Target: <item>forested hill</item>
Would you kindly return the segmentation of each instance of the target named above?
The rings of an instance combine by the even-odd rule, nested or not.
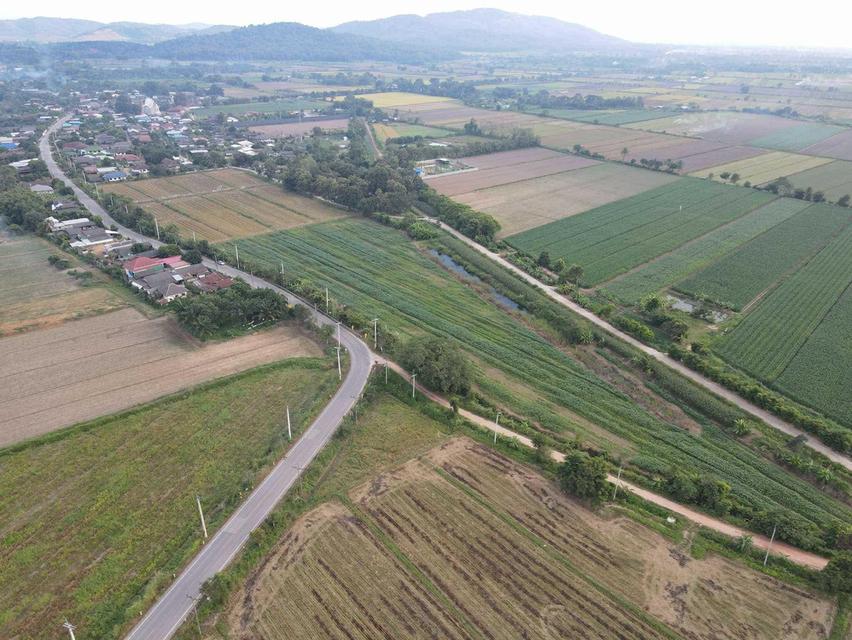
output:
[[[430,14],[424,17],[416,15],[400,15],[378,20],[344,23],[332,29],[339,33],[348,33],[378,38],[391,42],[416,42],[423,46],[461,51],[535,51],[562,52],[595,49],[609,49],[630,46],[629,42],[596,31],[578,24],[564,22],[550,17],[524,15],[493,9],[475,9],[471,10]]]
[[[350,61],[370,60],[409,63],[427,62],[451,58],[455,54],[446,47],[435,50],[403,43],[392,43],[367,37],[319,29],[296,23],[274,23],[265,25],[242,27],[223,33],[180,37],[150,46],[121,42],[80,42],[49,45],[52,55],[57,59],[110,57],[127,58],[159,58],[177,60],[213,60],[232,61],[265,60]]]

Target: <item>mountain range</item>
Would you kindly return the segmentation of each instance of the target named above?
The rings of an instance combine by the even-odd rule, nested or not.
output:
[[[9,20],[0,20],[0,42],[25,42],[42,43],[96,41],[116,41],[152,44],[191,34],[204,34],[209,35],[223,32],[235,28],[230,26],[213,26],[202,24],[176,25],[127,22],[104,23],[89,20],[43,17]]]

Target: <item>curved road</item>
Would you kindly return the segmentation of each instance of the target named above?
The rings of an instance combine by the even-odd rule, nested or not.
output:
[[[301,472],[325,445],[362,393],[374,363],[374,354],[360,338],[346,329],[340,332],[341,345],[350,353],[350,367],[337,392],[313,422],[266,477],[201,549],[196,556],[127,636],[128,640],[168,640],[183,622],[199,597],[201,584],[226,567],[247,541],[251,532],[261,524],[297,480]],[[45,133],[39,143],[40,155],[47,165],[51,175],[69,186],[91,215],[98,216],[108,225],[114,224],[121,233],[134,241],[149,242],[156,247],[162,244],[119,224],[94,200],[64,174],[51,153],[49,136],[61,126],[67,117],[53,124]],[[310,308],[315,322],[334,326],[335,321],[319,313],[296,296],[277,286],[226,265],[218,265],[205,258],[205,265],[232,277],[240,277],[254,287],[272,289],[294,304],[302,304]]]
[[[798,428],[743,398],[734,392],[694,371],[667,354],[645,344],[620,330],[586,309],[557,292],[553,286],[545,285],[507,260],[437,219],[427,217],[427,219],[477,251],[504,267],[544,293],[549,297],[600,328],[622,340],[690,380],[729,402],[781,432],[794,437],[803,436],[807,446],[834,462],[852,471],[852,460],[847,456],[832,449],[820,441],[810,436]]]

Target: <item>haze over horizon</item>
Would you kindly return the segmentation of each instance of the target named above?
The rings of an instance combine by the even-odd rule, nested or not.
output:
[[[618,0],[604,4],[580,4],[573,6],[558,6],[546,0],[533,0],[521,3],[516,0],[434,0],[424,12],[422,3],[407,0],[397,1],[377,0],[337,7],[331,12],[325,5],[296,4],[283,9],[268,5],[246,7],[228,4],[215,5],[197,2],[174,3],[163,0],[150,0],[143,5],[118,5],[100,0],[73,7],[74,15],[69,15],[69,5],[59,0],[42,0],[36,15],[18,13],[19,5],[0,8],[0,20],[41,16],[85,19],[106,22],[122,21],[179,25],[193,23],[243,25],[276,22],[296,22],[323,28],[354,20],[372,20],[402,14],[422,14],[488,7],[532,15],[543,15],[578,24],[637,43],[663,43],[685,45],[789,47],[810,48],[851,48],[847,20],[852,16],[852,8],[839,6],[830,0],[814,0],[809,6],[810,24],[801,12],[784,12],[768,0],[752,0],[745,3],[732,0],[719,0],[702,12],[686,10],[681,2],[661,0],[654,7]]]

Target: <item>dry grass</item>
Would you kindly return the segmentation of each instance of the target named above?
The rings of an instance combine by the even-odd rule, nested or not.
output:
[[[87,420],[126,409],[202,382],[289,357],[320,354],[318,347],[304,335],[287,328],[278,328],[222,342],[199,346],[184,334],[172,318],[147,319],[134,309],[125,309],[53,328],[0,339],[0,447]]]
[[[712,172],[717,179],[722,172],[739,174],[741,182],[749,181],[754,185],[759,185],[767,183],[779,178],[812,169],[831,162],[831,158],[823,158],[778,151],[768,153],[754,157],[711,167],[692,173],[697,177],[704,177]]]

